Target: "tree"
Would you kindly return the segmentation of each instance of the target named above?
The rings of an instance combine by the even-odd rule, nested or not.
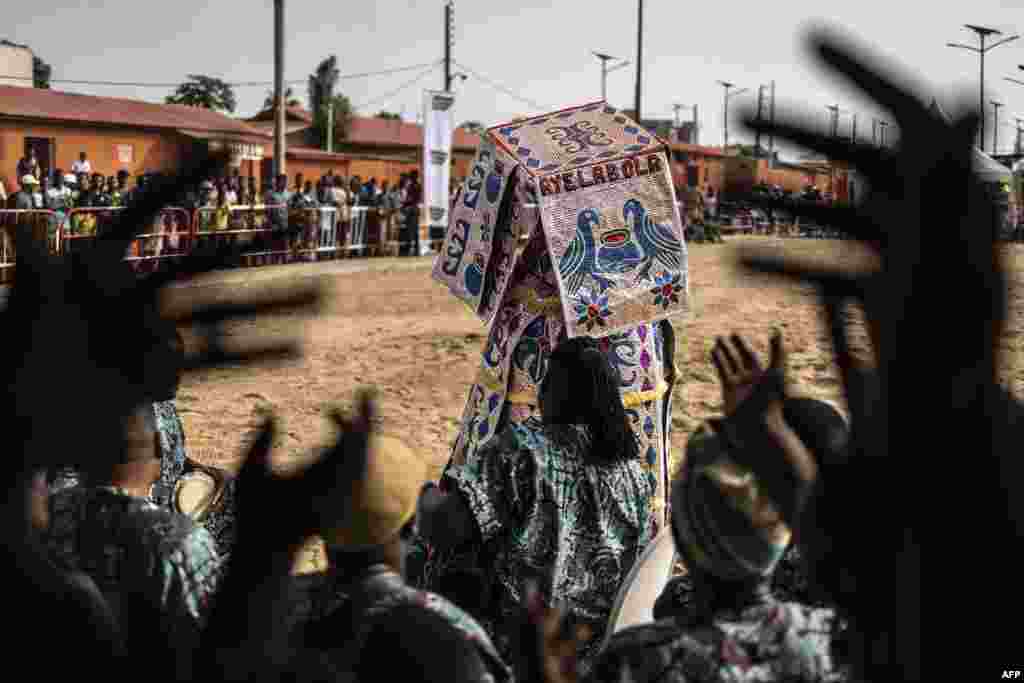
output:
[[[334,91],[340,76],[336,55],[331,55],[320,63],[308,80],[308,97],[311,110],[314,116],[314,127],[317,137],[317,144],[323,148],[327,139],[328,113],[328,104],[333,104],[334,126],[333,140],[335,144],[346,137],[352,114],[352,103],[343,95],[336,95]]]
[[[284,93],[284,98],[286,102],[286,107],[302,107],[302,102],[295,95],[292,87],[287,87]],[[274,90],[268,91],[262,109],[267,110],[273,108],[274,96]]]
[[[320,63],[313,74],[308,77],[308,100],[311,110],[315,113],[321,110],[324,104],[330,101],[334,94],[334,90],[340,77],[340,72],[337,66],[337,56],[331,55]]]
[[[338,151],[338,143],[346,138],[353,113],[353,109],[350,100],[342,94],[337,94],[332,96],[329,102],[333,104],[334,129],[333,140],[335,148],[328,151]],[[318,111],[314,111],[314,128],[317,138],[317,143],[321,148],[326,144],[328,119],[328,102],[325,102]]]
[[[236,98],[231,85],[218,78],[189,74],[189,81],[178,86],[175,92],[164,100],[168,104],[176,104],[225,111],[233,113],[236,107]]]
[[[470,133],[482,133],[485,128],[483,124],[479,121],[471,120],[472,121],[467,121],[461,124],[458,128],[462,129]]]
[[[388,120],[401,120],[401,115],[393,112],[382,111],[377,114],[377,118]]]
[[[33,56],[33,87],[43,89],[50,89],[50,81],[53,68],[39,57]]]

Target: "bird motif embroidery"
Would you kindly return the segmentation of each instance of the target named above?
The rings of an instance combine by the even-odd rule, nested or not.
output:
[[[624,205],[623,216],[627,223],[632,223],[631,231],[640,245],[643,255],[641,260],[643,264],[640,269],[635,283],[651,279],[650,272],[653,265],[657,264],[664,270],[678,272],[682,266],[682,244],[669,225],[654,223],[641,203],[635,199],[628,199]]]
[[[627,230],[617,230],[604,235],[600,247],[595,244],[595,234],[600,231],[602,219],[600,212],[595,209],[585,209],[579,213],[576,232],[559,262],[560,275],[569,295],[574,295],[584,284],[588,276],[597,282],[600,294],[615,284],[601,273],[620,274],[631,271],[642,258],[637,247],[630,238]]]

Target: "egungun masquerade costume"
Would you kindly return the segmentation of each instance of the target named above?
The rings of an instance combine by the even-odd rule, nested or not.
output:
[[[688,311],[687,257],[665,142],[601,101],[492,128],[485,131],[470,175],[453,201],[446,238],[432,273],[490,327],[479,373],[472,387],[447,470],[459,466],[510,421],[519,422],[538,412],[537,397],[549,355],[562,339],[584,335],[598,338],[607,356],[620,375],[623,400],[641,442],[640,451],[650,478],[657,484],[653,523],[657,529],[665,520],[668,472],[667,459],[671,391],[665,369],[661,320]],[[516,257],[520,238],[527,237],[525,249]]]

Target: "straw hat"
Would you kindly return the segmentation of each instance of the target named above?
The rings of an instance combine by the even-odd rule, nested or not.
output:
[[[414,516],[421,488],[428,478],[427,463],[399,439],[385,435],[374,435],[370,441],[370,449],[366,475],[357,487],[353,495],[345,527],[325,530],[323,536],[328,545],[349,550],[362,550],[385,544],[394,539],[400,531]]]

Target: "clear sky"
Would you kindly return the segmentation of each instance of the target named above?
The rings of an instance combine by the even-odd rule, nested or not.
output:
[[[977,96],[978,56],[945,46],[947,42],[975,43],[964,22],[1024,32],[1024,1],[976,0],[970,4],[900,0],[867,0],[829,5],[791,0],[692,2],[645,0],[643,115],[648,118],[673,118],[672,104],[699,105],[702,144],[722,143],[722,79],[752,90],[731,100],[735,109],[753,103],[758,85],[776,81],[778,107],[796,105],[814,114],[825,127],[828,104],[859,114],[858,133],[870,137],[872,116],[883,116],[817,67],[804,51],[802,36],[809,22],[826,21],[875,46],[881,54],[897,59],[948,104],[958,85]],[[176,0],[172,2],[113,0],[38,0],[4,3],[0,38],[28,45],[54,68],[53,79],[178,83],[190,72],[211,75],[230,81],[273,81],[273,0]],[[457,81],[456,123],[473,118],[491,126],[517,116],[600,99],[600,67],[593,50],[636,61],[637,2],[583,0],[500,2],[496,0],[456,1],[454,59],[469,69],[467,81]],[[384,0],[366,2],[286,1],[286,79],[299,80],[294,89],[305,100],[305,79],[323,57],[336,53],[343,75],[439,62],[443,55],[443,0]],[[443,87],[441,68],[401,90],[419,71],[342,80],[340,89],[369,115],[386,108],[414,121],[422,106],[422,89]],[[993,49],[986,61],[986,99],[1000,100],[1000,148],[1012,146],[1015,114],[1024,114],[1024,87],[1004,81],[1006,75],[1024,81],[1024,41]],[[161,101],[172,89],[55,84],[54,89]],[[608,75],[608,98],[615,107],[632,108],[636,66],[629,66]],[[257,112],[270,85],[238,88],[238,116]],[[730,124],[730,142],[752,138]],[[852,116],[844,113],[840,126],[848,133]],[[495,83],[525,99],[504,94]]]

